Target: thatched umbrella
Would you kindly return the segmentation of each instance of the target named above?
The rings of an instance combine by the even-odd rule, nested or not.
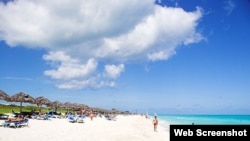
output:
[[[42,96],[38,97],[35,99],[35,105],[36,103],[38,107],[40,112],[41,112],[42,106],[43,105],[48,105],[52,102],[50,100]]]
[[[10,95],[9,101],[14,102],[20,102],[20,112],[22,112],[22,104],[23,102],[34,103],[35,101],[35,99],[31,96],[23,92],[18,92],[20,93],[15,94],[11,96]]]
[[[89,108],[87,105],[83,104],[79,104],[79,108],[84,109],[85,109],[85,110]]]
[[[9,95],[3,91],[1,89],[0,91],[0,100],[6,100],[6,102],[9,98]]]
[[[76,110],[81,108],[79,103],[72,103],[72,106],[73,110]]]
[[[57,110],[60,106],[61,108],[62,103],[61,102],[56,100],[57,101],[55,101],[51,103],[51,106],[55,108],[55,112],[57,112]]]
[[[105,109],[99,108],[93,108],[93,109],[95,112],[105,114],[106,113],[110,113],[110,111]]]
[[[69,109],[73,109],[73,104],[70,102],[65,102],[63,105],[67,110],[68,113]]]

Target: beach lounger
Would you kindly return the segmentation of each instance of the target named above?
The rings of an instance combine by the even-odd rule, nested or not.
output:
[[[80,123],[84,123],[84,119],[86,118],[86,115],[84,114],[80,115],[77,117],[77,122]]]
[[[30,119],[26,118],[22,121],[12,122],[9,124],[9,127],[17,128],[24,127],[29,125],[29,120]]]
[[[73,116],[74,115],[69,115],[67,119],[69,122],[73,123],[77,122],[77,117]]]
[[[34,119],[41,120],[50,120],[51,119],[51,115],[49,114],[45,114],[47,115],[37,115],[33,117]]]
[[[25,118],[24,121],[21,121],[16,124],[16,126],[17,128],[21,127],[25,127],[29,126],[29,119],[27,118]]]
[[[72,123],[84,123],[84,120],[85,116],[69,115],[68,114],[67,119],[68,121]]]
[[[9,116],[10,115],[0,114],[0,119],[3,120],[7,120]]]
[[[5,121],[2,123],[3,128],[4,127],[8,127],[9,126],[11,122]]]
[[[84,123],[84,118],[80,117],[78,117],[77,120],[78,123]]]

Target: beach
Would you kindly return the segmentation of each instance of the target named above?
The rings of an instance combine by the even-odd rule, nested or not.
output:
[[[152,118],[146,118],[140,115],[118,115],[115,121],[99,117],[96,117],[91,121],[89,117],[84,118],[84,123],[73,123],[69,122],[66,118],[52,118],[48,120],[29,119],[29,126],[25,127],[18,128],[0,127],[0,141],[11,141],[15,140],[22,141],[32,140],[39,141],[58,141],[56,140],[65,141],[76,141],[80,140],[89,141],[154,141],[169,141],[169,133],[167,129],[159,123],[158,127],[157,132],[154,132],[152,122]],[[5,121],[1,120],[1,124]]]

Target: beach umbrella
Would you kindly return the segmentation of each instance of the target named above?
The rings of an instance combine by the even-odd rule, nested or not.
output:
[[[14,102],[20,102],[20,112],[22,112],[22,104],[23,102],[34,103],[35,101],[35,99],[31,96],[30,95],[23,92],[18,92],[20,93],[15,94],[11,96],[10,95],[9,101]]]
[[[101,114],[110,113],[109,110],[107,110],[100,108],[94,108],[92,109],[98,113],[103,113]]]
[[[86,105],[84,104],[83,104],[79,104],[79,108],[84,109],[90,108]]]
[[[63,104],[61,102],[56,100],[57,101],[54,101],[52,102],[52,106],[57,108],[61,106]]]
[[[55,108],[55,112],[57,112],[57,109],[62,106],[62,103],[61,102],[56,100],[57,101],[55,101],[51,103],[51,107],[54,107]]]
[[[73,109],[73,104],[70,102],[65,102],[63,105],[67,110],[68,113],[69,109]]]
[[[51,101],[48,99],[42,96],[38,97],[35,99],[35,105],[36,103],[39,109],[40,112],[42,108],[42,105],[48,105],[46,106],[50,105]]]
[[[67,108],[66,109],[71,107],[72,103],[68,102],[64,102],[66,103],[63,103],[63,107]]]
[[[9,98],[9,95],[3,91],[1,89],[0,91],[0,100],[6,100],[6,102]]]
[[[72,103],[72,106],[73,110],[76,110],[81,108],[81,105],[78,103]]]

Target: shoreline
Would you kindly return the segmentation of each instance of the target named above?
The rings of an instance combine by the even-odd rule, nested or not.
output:
[[[142,116],[138,115],[118,115],[116,121],[111,121],[104,118],[96,117],[91,121],[89,117],[84,118],[84,123],[71,123],[65,118],[57,119],[59,118],[53,118],[49,120],[30,119],[29,126],[15,129],[7,127],[0,127],[1,136],[0,141],[11,141],[15,140],[24,141],[30,140],[43,141],[56,141],[54,140],[67,141],[81,140],[90,141],[129,141],[150,141],[154,140],[161,141],[169,141],[169,133],[164,126],[161,125],[162,121],[160,120],[157,133],[153,131],[152,119],[150,118],[148,119]],[[0,120],[1,124],[2,124],[4,120]]]
[[[217,115],[206,115],[208,114],[200,115],[196,115],[192,114],[188,115],[172,115],[162,114],[164,115],[159,115],[158,118],[163,120],[169,123],[170,124],[180,124],[184,125],[197,124],[205,124],[210,125],[214,124],[219,125],[239,125],[250,124],[250,115],[221,115],[223,114]]]

